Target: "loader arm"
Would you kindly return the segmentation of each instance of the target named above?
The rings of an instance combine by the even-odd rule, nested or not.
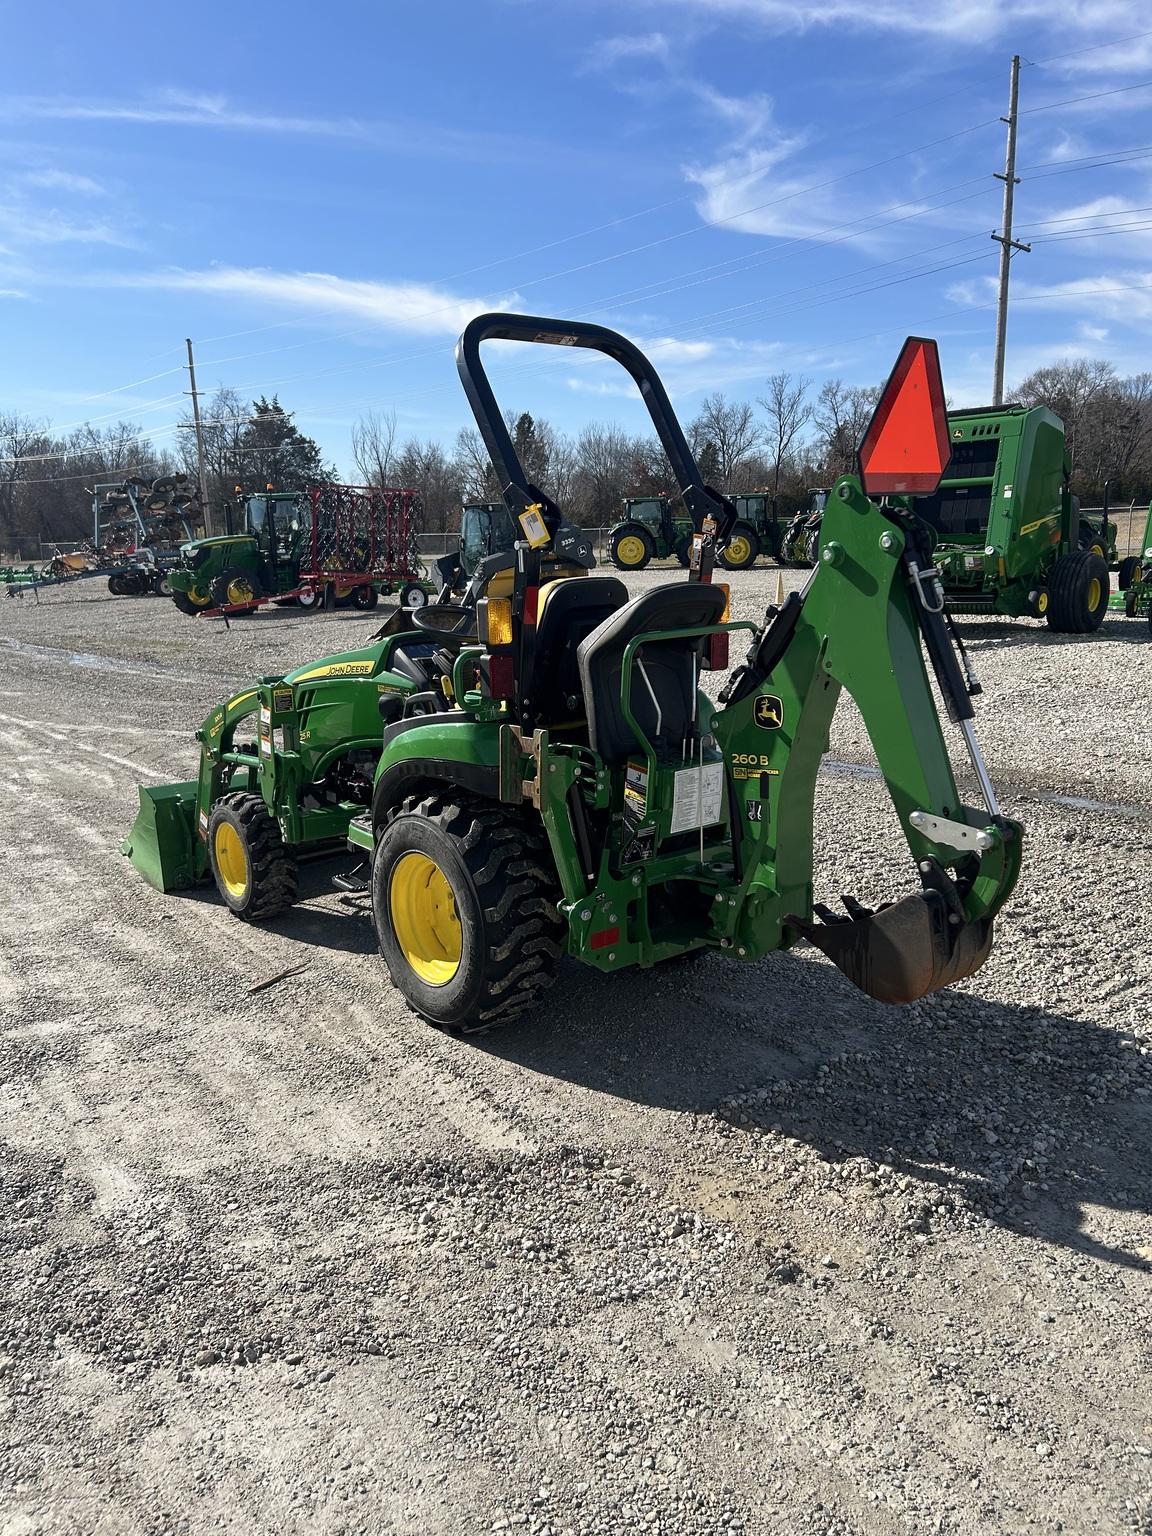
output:
[[[1021,828],[991,805],[965,805],[959,793],[925,659],[919,588],[910,574],[912,522],[869,501],[855,478],[844,477],[829,498],[823,529],[821,560],[803,595],[793,597],[754,642],[748,661],[731,679],[713,727],[733,777],[735,825],[746,830],[741,928],[736,939],[759,951],[776,936],[760,931],[766,922],[816,942],[860,987],[885,1001],[907,1001],[969,974],[982,963],[991,945],[992,919],[1014,887],[1021,860]],[[853,875],[844,872],[846,918],[813,923],[813,820],[816,777],[841,689],[855,698],[923,888],[920,893],[872,914],[849,895]]]

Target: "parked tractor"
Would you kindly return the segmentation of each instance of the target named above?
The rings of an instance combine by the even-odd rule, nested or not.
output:
[[[827,489],[817,488],[809,491],[806,504],[786,522],[780,520],[771,492],[761,490],[733,494],[731,498],[737,512],[737,520],[730,539],[720,556],[721,562],[729,571],[751,567],[760,554],[768,555],[782,565],[808,566],[814,563],[818,541],[819,517],[828,494]]]
[[[676,517],[672,514],[675,498],[664,496],[625,498],[623,518],[609,532],[608,544],[609,560],[621,570],[636,571],[643,569],[654,559],[666,559],[674,557],[684,566],[688,565],[693,523],[685,516]]]
[[[1108,558],[1115,553],[1116,528],[1104,514],[1099,525],[1080,518],[1077,500],[1069,492],[1064,430],[1060,419],[1044,407],[1007,406],[951,412],[948,417],[952,451],[944,477],[932,495],[916,497],[909,505],[932,531],[935,563],[940,571],[949,609],[954,613],[992,613],[1045,618],[1050,628],[1063,633],[1090,633],[1102,624],[1109,601]]]
[[[726,588],[710,578],[737,517],[733,503],[705,485],[658,375],[634,343],[598,325],[491,313],[470,322],[457,348],[458,369],[510,513],[506,545],[481,554],[460,600],[397,613],[362,646],[252,684],[215,709],[201,726],[198,779],[140,790],[140,811],[123,851],[161,891],[184,889],[210,877],[233,914],[249,921],[278,917],[296,901],[298,855],[347,843],[362,863],[336,883],[367,895],[390,977],[415,1011],[440,1026],[480,1030],[516,1017],[537,1002],[565,953],[606,974],[709,950],[743,965],[808,938],[862,990],[887,1003],[907,1002],[976,972],[990,951],[994,917],[1012,890],[1021,863],[1022,827],[1001,813],[974,737],[972,693],[944,619],[925,526],[904,508],[878,501],[897,490],[931,494],[949,454],[935,343],[909,339],[860,450],[859,474],[839,480],[825,510],[821,562],[804,587],[755,623],[730,621]],[[481,360],[481,343],[494,339],[579,346],[608,354],[638,383],[694,526],[688,576],[631,598],[618,576],[594,575],[591,543],[525,475]],[[848,896],[841,916],[813,901],[813,805],[817,774],[841,688],[852,693],[867,726],[912,859],[916,891],[874,911]],[[924,655],[952,720],[958,725],[983,803],[965,804],[954,778]],[[729,639],[743,633],[749,648],[713,700],[701,686],[705,671],[727,670]]]
[[[1127,557],[1119,563],[1118,586],[1122,595],[1123,611],[1127,617],[1145,617],[1152,627],[1152,506],[1150,504],[1139,554]]]
[[[295,492],[265,491],[243,499],[241,531],[193,541],[180,547],[181,566],[170,574],[169,583],[174,604],[185,613],[249,613],[269,602],[293,602],[310,611],[329,598],[338,606],[374,609],[380,594],[399,590],[404,607],[415,607],[426,601],[431,589],[415,548],[419,498],[413,491],[326,485]]]

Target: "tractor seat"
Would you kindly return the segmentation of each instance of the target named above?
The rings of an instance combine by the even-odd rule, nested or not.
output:
[[[578,647],[578,664],[588,718],[590,746],[608,763],[620,763],[640,747],[622,709],[621,685],[625,648],[636,638],[650,632],[719,624],[726,600],[723,588],[709,584],[680,582],[644,593],[604,620]],[[705,638],[686,637],[646,643],[633,665],[629,701],[632,714],[655,749],[679,750],[695,716],[698,678]]]
[[[628,603],[628,592],[624,583],[615,576],[575,576],[550,581],[542,587],[537,632],[535,692],[544,705],[537,717],[545,724],[583,714],[581,701],[582,689],[578,660],[578,646],[589,634]]]

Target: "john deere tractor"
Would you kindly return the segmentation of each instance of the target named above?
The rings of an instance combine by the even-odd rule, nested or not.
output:
[[[181,566],[168,577],[173,602],[183,613],[194,614],[209,608],[246,603],[265,595],[292,591],[298,586],[301,563],[310,549],[307,505],[300,492],[266,492],[246,497],[240,504],[243,510],[242,531],[190,541],[181,546]]]
[[[684,567],[688,565],[693,527],[688,517],[673,517],[674,498],[663,496],[625,498],[623,518],[609,531],[608,550],[610,561],[623,571],[643,570],[653,559],[677,558]]]
[[[369,897],[381,949],[393,982],[416,1012],[438,1025],[479,1030],[516,1017],[538,1001],[564,954],[608,974],[708,950],[745,965],[808,938],[865,992],[888,1003],[906,1002],[974,973],[990,952],[995,915],[1013,888],[1021,861],[1021,826],[1001,813],[972,732],[973,692],[952,643],[923,524],[880,496],[933,490],[949,453],[935,343],[909,339],[860,451],[859,474],[842,477],[827,501],[820,562],[804,587],[755,623],[729,620],[727,590],[710,579],[737,517],[732,502],[705,485],[657,374],[625,337],[594,324],[491,313],[469,323],[456,351],[460,377],[504,492],[507,539],[494,538],[491,519],[460,600],[397,613],[362,646],[256,682],[217,707],[199,728],[200,774],[191,782],[140,789],[140,813],[123,849],[152,884],[169,892],[212,878],[231,912],[248,921],[276,918],[293,905],[299,854],[346,845],[361,863],[336,881]],[[673,469],[693,527],[688,575],[631,599],[617,575],[594,575],[590,542],[525,475],[481,361],[481,343],[493,339],[591,348],[614,358],[636,381]],[[861,708],[911,856],[915,892],[873,911],[849,895],[841,916],[813,901],[813,808],[816,777],[842,687]],[[980,799],[967,805],[956,786],[927,667],[966,747]],[[702,686],[706,671],[726,670],[733,636],[747,647],[714,700]]]

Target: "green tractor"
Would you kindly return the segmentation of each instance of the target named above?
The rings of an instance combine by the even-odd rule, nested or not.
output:
[[[294,492],[267,490],[241,500],[243,530],[187,542],[180,547],[180,565],[167,576],[173,603],[186,614],[223,610],[249,613],[264,602],[294,603],[307,610],[319,608],[329,593],[337,607],[375,608],[380,593],[399,590],[404,607],[422,606],[431,590],[415,551],[414,493],[327,485]]]
[[[168,578],[172,601],[182,613],[194,614],[211,609],[250,603],[261,597],[294,591],[299,585],[300,567],[310,548],[307,517],[300,492],[264,492],[246,497],[242,502],[242,531],[188,541],[180,547],[181,564]],[[314,605],[317,599],[309,597],[302,606]]]
[[[1140,554],[1126,557],[1119,565],[1118,582],[1124,614],[1129,617],[1145,616],[1152,627],[1152,506],[1150,504],[1144,531]]]
[[[676,558],[685,568],[689,563],[693,525],[687,517],[675,518],[672,510],[675,498],[664,496],[626,497],[623,518],[609,531],[608,552],[610,561],[621,571],[637,571],[643,569],[654,559]]]
[[[753,565],[759,555],[766,554],[782,565],[809,566],[815,563],[819,534],[819,521],[828,493],[827,489],[815,488],[809,491],[806,504],[785,523],[780,520],[772,492],[764,490],[737,493],[730,497],[736,509],[737,520],[727,544],[720,556],[720,563],[728,570],[744,569]]]
[[[860,448],[860,475],[841,478],[827,503],[821,561],[804,587],[755,623],[729,621],[726,588],[711,581],[713,561],[737,519],[732,503],[705,485],[655,370],[631,341],[598,325],[492,313],[470,322],[456,352],[462,382],[504,492],[508,520],[465,516],[471,574],[458,599],[395,615],[362,646],[253,683],[214,710],[201,726],[198,779],[140,790],[140,812],[123,850],[147,879],[166,892],[213,878],[224,903],[242,920],[275,919],[295,902],[299,855],[346,845],[362,863],[335,883],[367,896],[391,980],[416,1012],[439,1026],[477,1031],[516,1017],[537,1002],[565,954],[607,974],[711,951],[745,965],[808,938],[865,992],[888,1003],[907,1002],[974,973],[990,952],[994,917],[1012,890],[1021,863],[1022,827],[1001,813],[973,736],[971,692],[943,617],[924,527],[903,508],[876,503],[898,487],[883,466],[891,433],[879,416]],[[694,525],[688,575],[631,599],[618,575],[594,575],[591,543],[525,475],[480,358],[488,339],[585,347],[616,359],[638,384]],[[813,902],[813,809],[816,778],[842,687],[861,709],[913,860],[915,892],[874,912],[849,895],[841,916]],[[945,419],[921,391],[911,408],[927,409],[929,430],[901,460],[901,482],[930,492],[949,454]],[[964,738],[982,804],[963,803],[948,754],[925,659]],[[912,361],[939,381],[935,344],[910,338],[887,392],[905,399]],[[743,632],[749,648],[714,700],[702,687],[705,671],[727,670],[729,638]]]
[[[1114,559],[1116,529],[1104,512],[1098,524],[1080,516],[1077,500],[1070,494],[1063,424],[1045,407],[1008,406],[951,412],[947,418],[953,448],[944,477],[933,495],[916,497],[909,505],[933,532],[935,561],[951,612],[1043,617],[1059,633],[1088,633],[1100,627],[1109,602],[1109,559]]]

